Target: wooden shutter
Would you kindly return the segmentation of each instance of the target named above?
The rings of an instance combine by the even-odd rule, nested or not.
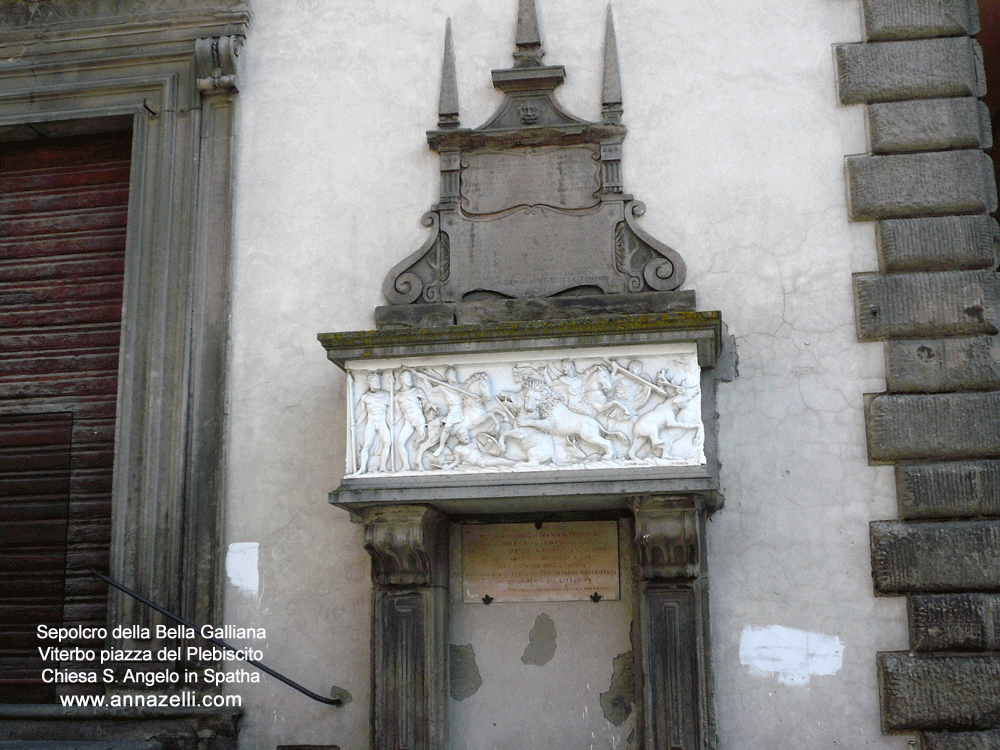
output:
[[[0,149],[0,624],[0,702],[38,702],[55,699],[54,686],[41,684],[38,645],[55,645],[35,639],[36,624],[105,626],[107,591],[85,570],[91,566],[107,572],[111,524],[111,496],[125,242],[132,134],[124,134],[33,141]]]

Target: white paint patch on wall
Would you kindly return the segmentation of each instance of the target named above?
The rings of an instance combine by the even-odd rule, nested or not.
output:
[[[259,585],[258,558],[259,543],[253,542],[251,543],[233,543],[229,545],[226,561],[226,570],[231,583],[242,592],[257,596]]]
[[[807,685],[812,675],[834,675],[842,667],[844,647],[838,637],[792,629],[774,625],[758,629],[747,626],[742,632],[740,643],[740,662],[750,668],[750,674],[759,676],[774,675],[783,685]]]

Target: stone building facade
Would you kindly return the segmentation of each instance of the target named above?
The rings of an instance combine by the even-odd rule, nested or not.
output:
[[[115,395],[113,477],[90,505],[72,505],[90,470],[70,429],[64,469],[69,516],[57,527],[96,557],[64,551],[63,612],[150,628],[163,621],[119,591],[93,611],[90,563],[196,625],[210,624],[272,668],[341,705],[321,704],[239,662],[220,662],[235,681],[192,691],[238,698],[239,706],[160,709],[60,708],[58,698],[88,690],[59,684],[41,705],[18,701],[19,672],[0,707],[0,741],[118,741],[122,747],[527,747],[768,747],[991,748],[1000,746],[1000,665],[997,661],[998,511],[996,199],[978,8],[971,0],[615,1],[612,36],[604,2],[437,3],[191,0],[13,0],[0,6],[0,166],[23,183],[29,149],[131,132],[117,287],[122,298]],[[592,262],[591,228],[576,238],[581,253],[503,258],[504,270],[545,260],[537,281],[495,290],[446,283],[436,248],[456,173],[490,182],[493,166],[449,161],[448,150],[544,148],[594,147],[596,190],[568,189],[558,211],[624,210],[626,193],[646,204],[619,222],[648,248],[607,241],[644,267],[614,266],[624,281],[559,285]],[[614,523],[620,589],[591,601],[468,602],[462,592],[462,535],[495,523]],[[19,310],[82,310],[23,269],[67,208],[33,222],[50,190],[44,180],[4,203],[2,335],[12,347],[0,360],[0,451],[14,456],[25,419],[60,420],[94,352],[73,355],[49,401],[22,373],[39,356],[12,348],[41,329]],[[670,409],[639,408],[619,426],[579,405],[551,422],[552,404],[573,405],[572,379],[583,373],[659,388]],[[438,442],[417,441],[396,417],[385,435],[372,425],[408,389],[438,390]],[[557,76],[558,123],[531,104],[506,125],[490,114]],[[23,636],[27,597],[2,600],[8,665],[39,645]],[[448,421],[448,393],[486,386],[493,399],[476,425]],[[3,551],[8,562],[37,547],[13,511]],[[88,694],[180,694],[185,686],[125,685],[116,677]],[[103,648],[168,648],[178,640],[109,635]],[[447,297],[411,299],[398,278],[411,272]],[[154,670],[218,668],[212,657],[157,660]],[[659,287],[648,263],[665,257],[685,277]],[[465,234],[466,250],[509,247]],[[491,191],[462,197],[483,208]],[[103,502],[108,521],[86,515]]]

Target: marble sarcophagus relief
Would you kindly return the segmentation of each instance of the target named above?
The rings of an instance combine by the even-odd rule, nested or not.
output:
[[[705,464],[699,365],[695,345],[678,344],[605,350],[535,353],[510,354],[351,363],[348,392],[351,447],[347,469],[349,475],[404,474],[600,469],[652,466],[687,466]]]

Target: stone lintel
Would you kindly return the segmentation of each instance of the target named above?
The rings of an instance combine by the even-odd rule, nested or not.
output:
[[[1000,731],[985,731],[981,732],[926,732],[921,735],[920,750],[1000,750]]]
[[[721,316],[719,312],[689,312],[679,312],[531,321],[518,321],[482,326],[469,325],[413,329],[391,329],[319,334],[318,339],[327,351],[329,359],[344,370],[347,360],[388,359],[396,357],[461,353],[561,349],[654,343],[693,342],[697,345],[699,365],[704,368],[713,366],[721,350]]]
[[[852,104],[950,97],[980,97],[986,94],[982,52],[977,42],[969,37],[945,38],[904,41],[843,44],[835,46],[840,99],[843,104]]]
[[[873,461],[885,462],[915,460],[950,460],[1000,457],[1000,393],[994,392],[910,395],[906,394],[884,394],[871,397],[866,409],[869,455]]]
[[[876,154],[888,154],[927,151],[939,151],[959,148],[988,149],[992,147],[992,133],[988,106],[973,97],[961,97],[872,104],[867,109],[872,152]]]
[[[991,269],[997,265],[996,246],[998,228],[996,220],[985,214],[975,215],[886,220],[876,223],[880,268],[884,272],[965,270]]]
[[[895,470],[897,494],[900,517],[904,519],[956,518],[979,516],[1000,516],[1000,461],[966,461],[960,462],[929,464],[908,464],[898,465]]]
[[[923,595],[911,596],[908,601],[910,648],[918,652],[945,652],[1000,651],[1000,594],[959,593],[955,594]]]
[[[900,338],[988,335],[997,334],[999,321],[998,300],[1000,296],[1000,282],[997,275],[989,271],[949,271],[941,272],[881,274],[875,273],[854,274],[858,333],[859,341],[873,341]]]
[[[1000,341],[995,335],[965,338],[901,340],[888,341],[886,347],[886,376],[889,391],[895,393],[926,393],[980,390],[1000,388]]]
[[[977,0],[864,0],[864,18],[867,41],[888,41],[935,37],[962,36],[972,36],[980,32]]]
[[[921,592],[936,593],[970,591],[1000,591],[1000,520],[978,520],[974,521],[928,522],[881,521],[872,523],[870,528],[872,565],[875,593],[881,595],[896,595]]]
[[[862,155],[848,156],[846,162],[851,220],[858,221],[957,214],[991,213],[997,209],[997,196],[992,160],[980,150],[960,150],[877,156]]]
[[[883,730],[889,732],[948,730],[986,730],[998,727],[1000,712],[1000,656],[941,656],[911,655],[899,652],[883,652],[878,655],[878,668],[881,698]]]

